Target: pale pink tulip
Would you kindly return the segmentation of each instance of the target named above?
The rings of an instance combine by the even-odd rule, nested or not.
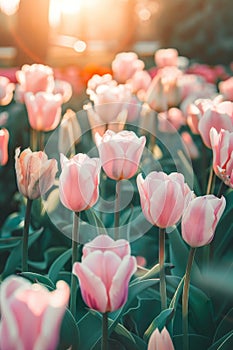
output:
[[[172,173],[168,175],[163,172],[157,172],[152,172],[143,179],[142,174],[139,174],[137,178],[137,182],[143,214],[150,223],[159,227],[164,228],[174,225],[179,221],[184,211],[185,203],[191,194],[190,189],[184,181],[183,175],[179,173]]]
[[[150,75],[147,71],[143,70],[139,70],[141,71],[136,71],[132,77],[128,80],[127,81],[127,85],[128,83],[131,87],[132,92],[135,94],[139,94],[139,96],[142,96],[142,94],[145,94],[152,80]]]
[[[226,205],[226,201],[224,197],[219,198],[213,195],[207,195],[205,196],[197,197],[191,200],[188,204],[183,214],[181,226],[182,228],[182,236],[186,243],[192,247],[200,247],[209,244],[213,239],[216,227],[222,215]]]
[[[143,70],[144,66],[144,62],[138,58],[137,54],[134,52],[122,52],[117,54],[112,62],[112,66],[113,76],[115,80],[119,83],[124,83],[129,79],[135,74],[135,72]]]
[[[90,99],[94,102],[94,109],[101,121],[107,124],[116,120],[119,114],[122,110],[127,109],[127,106],[131,99],[132,95],[129,86],[121,84],[122,85],[113,86],[105,85],[101,85],[97,87],[96,92],[90,95]]]
[[[53,93],[39,92],[35,94],[29,92],[25,94],[25,102],[28,114],[29,122],[31,126],[34,130],[41,131],[51,131],[55,129],[58,125],[60,121],[61,117],[61,110],[62,112],[61,106],[63,102],[63,97],[59,94],[54,95]]]
[[[41,151],[37,152],[32,152],[29,148],[25,149],[20,155],[20,148],[17,148],[15,152],[15,165],[17,181],[19,192],[25,196],[26,198],[33,199],[39,198],[40,196],[45,194],[52,186],[55,180],[55,176],[57,172],[57,161],[54,159],[49,159],[45,153]]]
[[[81,141],[82,133],[80,125],[77,118],[76,114],[73,110],[69,109],[68,108],[66,112],[63,116],[59,129],[58,144],[58,148],[60,152],[66,154],[70,151],[72,154],[72,148],[75,152],[75,145],[79,143]]]
[[[96,250],[100,250],[103,252],[107,251],[107,250],[111,251],[115,253],[123,260],[124,256],[129,255],[131,250],[130,249],[130,245],[128,241],[124,239],[114,240],[110,237],[107,235],[102,234],[98,236],[90,242],[84,245],[83,250],[83,258],[84,258],[90,253]]]
[[[157,327],[154,332],[152,334],[149,340],[148,347],[147,349],[150,350],[174,350],[174,347],[169,333],[166,328],[165,326],[160,333]]]
[[[95,74],[88,80],[87,84],[87,88],[86,93],[89,95],[91,95],[96,92],[96,89],[101,85],[116,86],[117,84],[117,83],[113,78],[111,74],[105,74],[101,76],[97,74]]]
[[[224,101],[212,107],[204,109],[204,113],[199,122],[198,127],[200,134],[205,145],[209,148],[211,148],[210,135],[210,130],[213,126],[218,132],[222,129],[233,131],[233,104],[229,101]]]
[[[85,154],[80,153],[68,160],[62,153],[61,156],[61,163],[62,171],[59,180],[59,185],[60,199],[63,205],[74,212],[78,212],[89,209],[91,207],[97,202],[99,195],[99,177],[101,165],[100,164],[100,160],[97,158],[90,158]]]
[[[125,130],[118,133],[109,130],[108,129],[102,138],[99,134],[96,134],[96,142],[98,149],[103,169],[109,178],[116,180],[129,179],[135,175],[138,169],[140,161],[146,141],[145,135],[139,138],[134,132]]]
[[[176,49],[172,48],[169,48],[165,49],[158,49],[155,53],[154,57],[155,61],[155,64],[160,68],[162,68],[168,66],[177,66],[178,64],[178,52]]]
[[[0,106],[4,106],[7,105],[12,101],[14,89],[15,89],[15,84],[11,83],[9,79],[7,77],[1,76],[0,77]]]
[[[21,277],[11,276],[2,282],[0,292],[1,313],[0,330],[0,350],[56,350],[59,340],[60,328],[69,298],[69,286],[63,281],[58,281],[56,290],[50,292],[40,284],[32,284],[27,280]]]
[[[9,134],[8,130],[4,128],[3,128],[1,129],[0,130],[0,165],[5,166],[8,161],[8,150]]]
[[[185,124],[185,120],[182,112],[180,109],[173,107],[174,108],[170,108],[168,111],[159,113],[158,116],[158,127],[161,132],[172,133],[176,133],[178,129],[179,130],[181,126]]]
[[[85,258],[83,258],[81,263],[77,262],[73,265],[73,272],[79,279],[80,286],[83,299],[88,306],[103,313],[115,311],[124,305],[127,299],[128,293],[128,286],[131,276],[136,272],[137,266],[135,257],[128,255],[124,256],[122,260],[115,252],[107,250],[105,251],[98,250],[89,253]]]
[[[233,77],[231,77],[224,81],[221,81],[218,85],[220,93],[224,96],[225,100],[229,100],[233,102]]]
[[[156,75],[153,79],[146,93],[145,99],[151,108],[158,112],[162,112],[166,110],[171,107],[176,107],[181,101],[181,93],[180,89],[178,85],[178,81],[179,77],[184,73],[176,67],[166,67],[158,70]]]
[[[218,133],[215,128],[211,128],[210,133],[210,139],[211,145],[213,152],[213,168],[216,175],[227,185],[233,188],[233,133],[223,129]]]
[[[54,73],[52,68],[48,66],[41,64],[35,64],[30,65],[26,64],[22,66],[20,70],[16,72],[16,77],[19,84],[17,85],[16,90],[16,99],[20,101],[20,102],[24,102],[24,94],[27,92],[37,93],[42,91],[52,93],[54,88]]]

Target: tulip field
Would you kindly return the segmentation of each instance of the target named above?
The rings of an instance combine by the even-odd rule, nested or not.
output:
[[[0,350],[197,350],[233,350],[233,84],[232,66],[200,64],[180,55],[175,48],[160,48],[154,53],[153,64],[149,65],[134,52],[118,52],[105,70],[94,72],[77,88],[73,74],[59,74],[57,69],[37,62],[24,65],[12,71],[0,71],[0,339]]]

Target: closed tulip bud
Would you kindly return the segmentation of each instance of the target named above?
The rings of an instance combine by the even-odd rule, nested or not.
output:
[[[81,140],[81,134],[82,136],[81,128],[78,121],[76,114],[73,110],[69,109],[68,109],[64,115],[61,122],[59,129],[59,134],[58,147],[60,152],[66,154],[70,149],[75,148],[75,145],[79,143]]]
[[[79,154],[76,155],[70,159],[68,159],[61,153],[61,161],[62,171],[59,180],[59,185],[60,199],[63,205],[69,209],[75,212],[80,212],[86,210],[90,208],[97,202],[99,195],[99,177],[101,165],[99,158],[90,158],[85,154]]]
[[[122,52],[117,54],[112,62],[112,68],[114,79],[119,83],[124,83],[129,79],[138,71],[139,71],[143,70],[144,66],[144,62],[138,58],[137,54],[134,52]]]
[[[191,200],[188,204],[183,214],[181,228],[182,226],[182,236],[186,243],[192,247],[199,247],[204,246],[210,243],[213,239],[216,227],[222,215],[226,205],[226,201],[224,197],[219,198],[213,195],[207,195],[205,196],[197,197]]]
[[[219,88],[220,93],[224,96],[225,100],[229,100],[233,102],[233,77],[231,77],[225,80],[226,81],[221,81],[218,86]]]
[[[88,306],[103,313],[115,311],[123,306],[127,299],[129,281],[132,275],[136,272],[137,266],[135,257],[126,254],[122,259],[114,252],[110,250],[103,251],[97,250],[89,253],[85,258],[83,258],[81,263],[77,262],[73,265],[73,272],[79,279],[80,287],[83,299]]]
[[[13,92],[15,88],[15,84],[11,83],[10,81],[7,77],[1,76],[0,77],[0,106],[4,106],[9,104],[11,101],[13,97]]]
[[[56,290],[49,292],[46,288],[39,284],[33,284],[21,277],[11,276],[2,282],[0,290],[1,317],[0,326],[0,346],[1,350],[56,350],[59,340],[60,328],[69,298],[69,286],[63,281],[58,281]]]
[[[84,245],[83,250],[83,258],[84,258],[90,253],[96,250],[100,250],[100,251],[104,252],[108,250],[112,251],[118,255],[122,260],[124,256],[125,256],[130,254],[131,248],[130,250],[130,245],[128,241],[124,239],[114,240],[110,237],[107,235],[101,234],[103,235],[99,235],[94,239],[90,242]]]
[[[46,193],[53,185],[55,180],[55,176],[57,172],[57,162],[54,158],[49,160],[46,154],[42,151],[36,152],[32,152],[29,148],[25,149],[20,155],[20,150],[21,149],[17,148],[15,154],[15,165],[17,181],[19,192],[27,198],[32,200],[38,198]]]
[[[70,83],[66,81],[58,79],[57,79],[53,82],[55,83],[53,93],[54,95],[59,94],[62,96],[62,102],[65,103],[66,103],[71,99],[73,91],[72,92],[72,87]]]
[[[215,128],[211,128],[210,133],[210,137],[211,145],[213,153],[213,168],[216,175],[227,185],[233,188],[233,133],[223,129],[218,133]]]
[[[35,94],[29,92],[25,94],[25,102],[28,114],[29,122],[31,126],[34,130],[41,131],[51,131],[55,129],[58,125],[60,121],[61,115],[61,107],[63,100],[60,94],[53,95],[55,94],[43,92],[39,92]]]
[[[118,83],[114,80],[113,79],[111,74],[105,74],[101,76],[97,74],[95,74],[88,80],[87,84],[87,88],[86,93],[89,95],[91,95],[96,92],[97,87],[101,85],[116,86],[117,84]]]
[[[33,65],[24,64],[20,70],[16,72],[16,77],[18,81],[16,92],[16,99],[20,101],[20,102],[24,102],[24,94],[27,92],[31,92],[35,94],[42,91],[52,93],[54,88],[54,75],[53,70],[51,67],[41,64],[31,64]]]
[[[178,52],[176,49],[172,48],[168,48],[166,49],[160,49],[156,51],[154,56],[156,65],[160,68],[162,68],[168,66],[177,66],[178,64]]]
[[[148,350],[174,350],[174,347],[169,333],[165,327],[164,327],[160,334],[160,332],[159,331],[157,327],[154,332],[152,334],[149,340],[148,346]]]
[[[138,169],[140,161],[146,141],[145,135],[139,138],[134,132],[125,130],[118,133],[114,133],[113,131],[107,130],[103,137],[96,133],[96,142],[98,149],[103,169],[109,178],[116,180],[129,179],[135,175]]]
[[[8,160],[8,150],[9,134],[8,130],[4,128],[0,129],[0,165],[5,166]]]
[[[141,173],[137,178],[137,182],[143,214],[150,223],[161,228],[166,228],[176,224],[180,219],[183,213],[186,201],[192,193],[187,185],[184,181],[183,175],[179,173],[172,173],[168,175],[163,172],[159,172],[153,171],[144,180]]]

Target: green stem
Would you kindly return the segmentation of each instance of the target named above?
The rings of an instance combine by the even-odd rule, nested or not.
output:
[[[114,222],[114,237],[116,241],[119,237],[119,231],[120,213],[120,189],[121,183],[120,181],[116,181],[116,196],[115,205]]]
[[[108,348],[108,314],[106,311],[104,314],[103,312],[102,323],[102,337],[101,346],[101,350],[107,350]]]
[[[159,255],[160,275],[160,287],[161,305],[161,309],[162,311],[166,309],[167,307],[167,300],[166,289],[165,270],[164,266],[165,254],[165,232],[166,232],[164,228],[159,228]]]
[[[30,146],[32,151],[37,151],[37,131],[32,128],[30,128]]]
[[[41,132],[38,132],[39,136],[39,150],[42,151],[44,150],[44,136],[45,136],[43,131],[39,131]]]
[[[31,213],[32,204],[32,200],[28,198],[27,200],[25,216],[23,234],[22,255],[22,272],[27,272],[28,270],[28,242],[29,232],[29,228]]]
[[[78,254],[79,230],[79,213],[73,212],[73,221],[72,240],[72,269],[74,264],[74,263],[79,260]],[[70,306],[70,310],[75,319],[76,312],[76,308],[77,290],[77,278],[72,272],[71,277],[71,293]]]
[[[189,254],[186,270],[184,280],[183,292],[182,299],[182,311],[183,331],[183,350],[189,350],[189,346],[188,325],[188,307],[189,291],[191,272],[192,266],[194,259],[196,248],[191,248]]]
[[[208,195],[212,193],[213,193],[213,189],[215,180],[215,175],[212,165],[210,170],[208,182],[206,193]]]

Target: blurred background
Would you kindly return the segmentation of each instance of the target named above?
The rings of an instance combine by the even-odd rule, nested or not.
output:
[[[211,64],[229,64],[233,59],[233,27],[232,22],[233,4],[232,0],[108,0],[0,0],[0,67],[19,66],[25,63],[42,63],[54,66],[62,66],[71,64],[84,65],[88,63],[103,64],[109,64],[117,52],[124,51],[134,51],[149,61],[158,47],[176,47],[181,55],[186,56],[200,62]]]

